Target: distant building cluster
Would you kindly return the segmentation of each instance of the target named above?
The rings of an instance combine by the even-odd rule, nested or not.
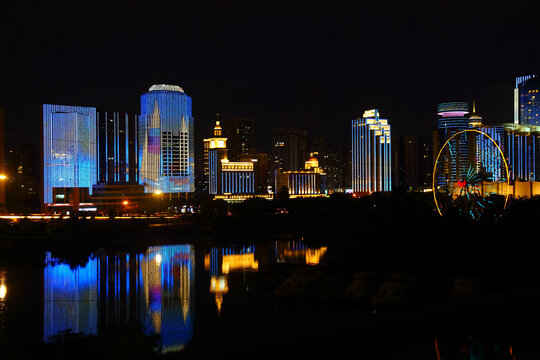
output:
[[[437,180],[439,185],[446,184],[457,184],[472,168],[481,175],[483,181],[493,182],[508,181],[515,183],[540,181],[540,102],[538,98],[538,93],[540,86],[539,78],[535,75],[517,76],[514,92],[514,121],[491,121],[487,123],[475,112],[474,101],[471,109],[471,103],[465,102],[439,103],[437,129],[433,136],[434,159],[438,154],[440,149],[446,144],[451,155],[439,159],[442,169]],[[474,129],[486,135],[462,136],[455,136],[460,132],[468,129]],[[513,191],[515,196],[524,195],[514,191],[518,186],[513,184]],[[508,175],[505,171],[508,165]]]
[[[0,209],[9,203],[14,211],[41,208],[49,212],[76,211],[140,211],[139,204],[153,200],[157,209],[175,199],[187,199],[196,194],[233,201],[256,197],[272,198],[279,196],[326,196],[338,192],[348,192],[359,196],[376,192],[405,191],[427,191],[431,188],[434,164],[442,147],[447,145],[452,155],[440,159],[441,170],[436,181],[440,184],[457,182],[472,169],[483,174],[488,180],[497,181],[506,179],[503,160],[509,164],[509,181],[540,181],[540,77],[533,75],[517,76],[514,91],[514,120],[495,119],[488,124],[477,114],[475,102],[443,102],[438,104],[432,138],[413,136],[398,136],[391,132],[390,121],[380,116],[379,109],[368,110],[351,122],[351,138],[340,146],[327,145],[324,138],[308,136],[308,130],[295,128],[276,128],[272,130],[269,151],[260,151],[255,144],[255,119],[217,116],[213,132],[198,146],[195,142],[191,99],[180,86],[159,84],[151,86],[140,98],[140,110],[137,115],[88,107],[48,104],[42,104],[42,135],[41,150],[30,144],[0,150]],[[455,135],[469,129],[480,131],[489,136],[469,138]],[[4,137],[4,113],[0,108],[0,137]],[[493,155],[493,142],[502,150],[504,158]]]

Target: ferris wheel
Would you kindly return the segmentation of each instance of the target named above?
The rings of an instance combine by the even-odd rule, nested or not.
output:
[[[446,141],[440,150],[434,164],[432,188],[434,200],[439,216],[455,215],[464,217],[470,220],[479,220],[488,218],[495,219],[501,216],[508,203],[510,185],[508,164],[500,147],[489,133],[474,129],[469,129],[456,132]]]

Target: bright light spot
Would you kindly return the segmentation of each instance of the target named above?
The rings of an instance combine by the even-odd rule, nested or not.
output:
[[[0,300],[3,300],[5,298],[7,291],[6,286],[4,285],[0,285]]]
[[[0,180],[6,180],[7,178],[7,176],[3,174],[0,174]]]
[[[128,205],[129,202],[126,200],[127,201],[123,201],[123,205]]]
[[[155,190],[154,194],[158,195],[162,193],[162,191],[158,189],[159,190]]]
[[[162,256],[158,253],[155,258],[156,259],[156,263],[159,265],[160,264],[162,260]]]

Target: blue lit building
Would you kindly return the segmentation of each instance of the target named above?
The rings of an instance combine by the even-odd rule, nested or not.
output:
[[[508,162],[510,175],[510,180],[529,181],[540,181],[540,126],[506,123],[493,126],[485,126],[480,129],[492,137],[500,146]],[[486,172],[493,168],[495,172],[498,166],[501,170],[494,176],[494,180],[507,178],[501,163],[499,166],[500,160],[495,158],[492,154],[493,152],[491,144],[484,141],[485,143],[479,143],[479,152],[485,154],[484,164],[488,164]]]
[[[472,160],[474,157],[474,153],[471,148],[471,142],[467,141],[467,136],[458,136],[448,143],[448,147],[452,155],[438,160],[443,163],[443,169],[442,174],[446,179],[440,179],[441,182],[447,180],[452,184],[456,182],[466,175],[471,165],[476,166],[476,163]],[[439,133],[440,148],[444,145],[447,140],[460,131],[471,128],[469,116],[470,106],[468,102],[449,102],[438,104],[438,113],[437,129]]]
[[[527,75],[516,77],[516,86],[514,90],[514,123],[524,125],[540,125],[540,96],[539,92],[540,88],[540,78],[535,75]]]
[[[91,195],[92,185],[97,182],[96,117],[96,109],[91,107],[84,107],[44,104],[43,109],[43,182],[44,189],[43,194],[43,203],[49,204],[53,203],[53,188],[88,188]]]
[[[365,111],[362,118],[352,120],[352,188],[354,193],[368,193],[392,190],[391,163],[391,139],[390,126],[387,119],[380,119],[378,109]]]
[[[150,193],[160,192],[165,193],[179,193],[194,192],[194,135],[191,99],[179,86],[171,85],[152,85],[148,92],[141,96],[141,112],[138,123],[138,133],[139,183],[145,185],[145,192]]]
[[[137,124],[138,120],[136,115],[122,114],[118,112],[105,112],[99,111],[97,115],[98,129],[97,135],[98,159],[98,178],[100,183],[113,184],[138,184],[137,150]]]

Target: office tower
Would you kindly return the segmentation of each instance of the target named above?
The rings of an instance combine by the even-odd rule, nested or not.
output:
[[[540,181],[540,126],[528,125],[522,125],[510,123],[505,123],[492,126],[484,125],[479,129],[487,134],[501,147],[509,166],[510,180],[527,181]],[[479,136],[477,141],[479,150],[481,168],[485,175],[487,181],[498,181],[506,179],[506,175],[501,157],[491,141],[484,136]]]
[[[43,104],[43,202],[50,205],[53,201],[53,188],[87,188],[91,194],[92,187],[97,181],[97,156],[96,133],[97,124],[96,117],[96,109],[91,107],[82,107],[61,105]]]
[[[326,174],[326,188],[329,192],[329,193],[341,191],[343,188],[343,171],[344,167],[343,156],[343,148],[336,148],[332,146],[327,146],[325,152],[321,166]]]
[[[271,166],[271,179],[274,179],[274,174],[277,169],[281,169],[287,171],[303,170],[304,163],[307,159],[307,131],[302,129],[296,129],[280,128],[272,130],[272,142],[270,166]]]
[[[431,188],[432,180],[431,176],[433,167],[430,141],[424,138],[410,135],[401,137],[392,136],[392,147],[393,185],[409,191]]]
[[[222,129],[218,120],[214,128],[214,137],[203,140],[205,145],[205,158],[207,158],[208,168],[208,183],[209,193],[213,195],[230,195],[251,194],[255,194],[255,164],[258,159],[250,159],[247,161],[231,162],[228,158],[227,138],[222,137]]]
[[[470,156],[473,156],[470,149],[471,143],[468,141],[466,136],[458,136],[451,141],[448,145],[453,156],[446,156],[439,159],[439,163],[442,164],[442,168],[440,182],[449,181],[453,184],[467,174],[470,166],[477,166],[471,160]],[[468,115],[470,111],[469,102],[448,102],[438,104],[438,119],[437,126],[439,141],[439,146],[442,147],[447,140],[460,131],[465,130],[470,128]]]
[[[223,136],[227,138],[228,155],[231,160],[237,161],[241,157],[255,151],[254,140],[255,131],[254,130],[254,120],[247,118],[230,118],[228,119],[220,120],[223,131]]]
[[[98,169],[98,178],[99,182],[111,184],[138,184],[137,149],[137,115],[122,114],[117,112],[98,112],[98,131],[97,135],[98,157],[99,166]]]
[[[392,184],[392,189],[405,189],[404,170],[403,142],[401,138],[396,135],[392,135],[391,138],[392,148],[391,148]]]
[[[432,142],[430,138],[423,138],[423,137],[419,139],[420,151],[420,187],[423,189],[431,189],[432,185],[433,161],[432,153],[433,151],[432,146]]]
[[[403,150],[404,180],[405,186],[409,189],[417,188],[420,184],[420,147],[418,138],[415,136],[405,136],[402,141],[403,145]]]
[[[141,95],[141,112],[138,123],[138,133],[139,183],[145,185],[145,193],[185,193],[194,191],[194,135],[191,99],[178,85],[152,85],[147,93]]]
[[[40,207],[40,164],[41,166],[40,156],[41,152],[36,144],[26,144],[21,146],[14,146],[9,148],[6,155],[6,171],[8,175],[6,182],[6,203],[10,208],[23,210],[39,211]]]
[[[321,166],[323,163],[323,161],[325,153],[325,139],[321,137],[317,138],[309,138],[308,141],[308,153],[311,154],[315,154],[320,160],[321,158]]]
[[[5,163],[5,142],[4,119],[4,109],[0,107],[0,212],[4,208],[6,200],[5,195],[5,184],[8,179],[6,174]]]
[[[540,87],[540,78],[535,75],[527,75],[516,77],[516,85],[514,91],[514,123],[524,125],[540,125],[540,97],[539,93]]]
[[[390,126],[387,119],[380,119],[378,109],[365,111],[362,118],[352,120],[352,188],[354,193],[369,193],[381,191],[392,191],[391,174],[391,139]]]
[[[297,170],[287,171],[280,169],[276,169],[275,180],[275,185],[274,192],[277,196],[285,187],[287,190],[289,195],[296,196],[319,196],[326,193],[326,189],[325,183],[326,175],[320,166],[318,160],[313,153],[311,153],[302,170]]]

